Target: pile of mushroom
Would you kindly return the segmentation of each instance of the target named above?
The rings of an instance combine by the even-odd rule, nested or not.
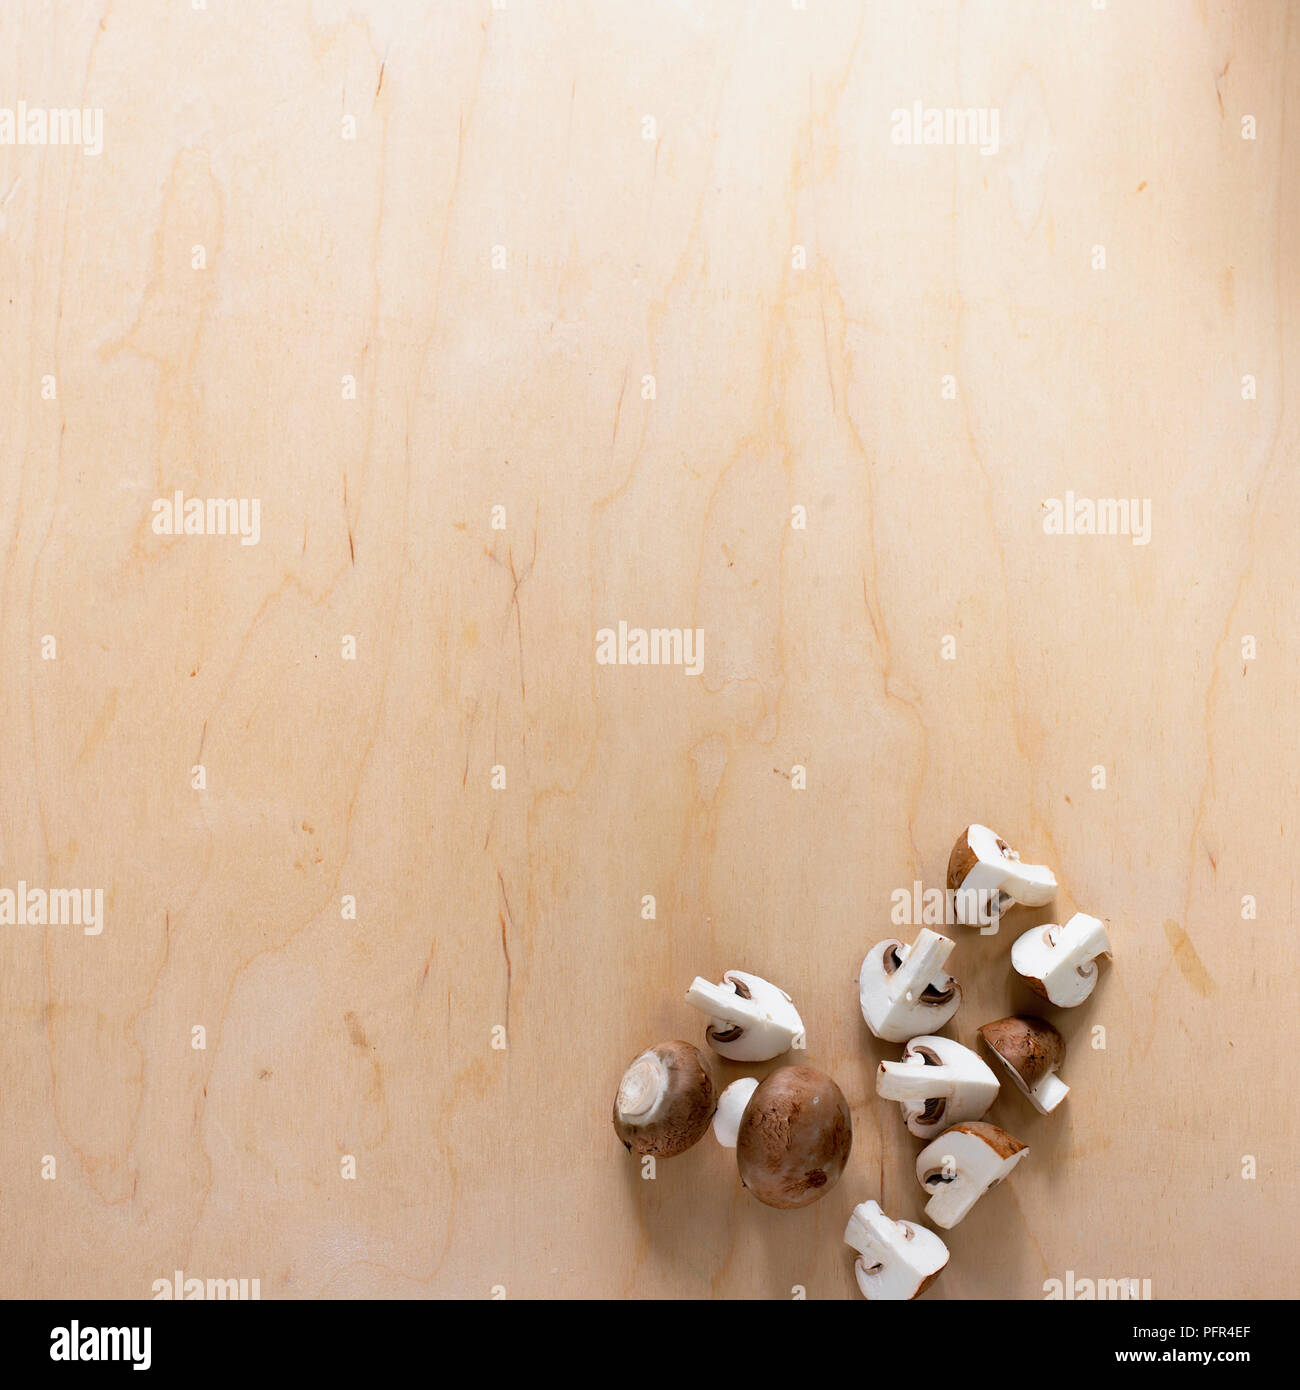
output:
[[[881,1061],[875,1080],[879,1097],[898,1102],[907,1131],[926,1143],[915,1159],[916,1178],[927,1199],[924,1216],[941,1230],[952,1230],[1030,1154],[1028,1146],[986,1117],[1000,1095],[999,1071],[1041,1116],[1056,1111],[1070,1089],[1059,1077],[1066,1043],[1050,1020],[1019,1013],[980,1026],[977,1033],[997,1070],[970,1048],[939,1033],[960,1010],[963,989],[945,967],[957,943],[925,927],[912,943],[890,938],[876,943],[862,963],[858,979],[860,1012],[875,1038],[904,1045],[901,1059]],[[627,1151],[652,1159],[682,1154],[711,1127],[719,1146],[734,1151],[741,1182],[759,1201],[779,1209],[799,1209],[820,1200],[840,1179],[852,1150],[852,1122],[848,1102],[832,1078],[802,1062],[778,1067],[761,1079],[743,1075],[718,1091],[707,1054],[686,1041],[661,1043],[639,1054],[624,1072],[614,1104],[614,1128]],[[705,1039],[713,1054],[732,1063],[764,1063],[805,1048],[804,1024],[789,994],[759,976],[729,969],[717,984],[698,976],[686,992],[686,1002],[706,1016]],[[947,885],[957,922],[994,936],[1003,914],[1016,906],[1045,907],[1055,896],[1058,881],[1049,867],[1029,864],[988,826],[969,825],[948,858]],[[854,1273],[863,1296],[873,1300],[913,1299],[930,1286],[950,1260],[942,1237],[914,1221],[891,1219],[873,1199],[854,1206],[843,1239],[857,1254]],[[1016,938],[1011,951],[1012,970],[1047,1004],[1060,1008],[1078,1007],[1097,986],[1100,960],[1111,956],[1110,937],[1102,920],[1077,912],[1066,923],[1034,926]]]
[[[924,1216],[943,1231],[957,1226],[985,1194],[1005,1180],[1029,1154],[1028,1145],[984,1118],[1001,1092],[996,1074],[972,1051],[955,1040],[935,1035],[961,1007],[961,987],[944,969],[956,943],[925,928],[911,946],[892,939],[878,943],[863,961],[858,982],[862,1016],[876,1038],[907,1043],[900,1061],[882,1061],[877,1073],[877,1095],[900,1102],[907,1130],[928,1142],[916,1158],[916,1178],[928,1197]],[[947,882],[956,921],[995,935],[1003,913],[1014,906],[1043,907],[1054,897],[1058,883],[1050,867],[1023,864],[1019,854],[989,828],[971,824],[958,839],[949,858]],[[892,1221],[873,1200],[855,1207],[844,1240],[861,1254],[855,1266],[859,1287],[867,1299],[912,1299],[925,1290],[948,1262],[948,1250],[938,1235],[909,1221]],[[1062,926],[1048,924],[1025,931],[1012,946],[1011,967],[1044,1001],[1061,1008],[1077,1006],[1090,996],[1098,981],[1098,960],[1112,951],[1103,922],[1080,912]],[[977,1034],[999,1066],[1039,1114],[1050,1114],[1070,1090],[1057,1074],[1065,1055],[1065,1041],[1050,1021],[1018,1014],[983,1025]]]
[[[735,1080],[717,1096],[706,1056],[688,1042],[669,1042],[640,1053],[624,1073],[614,1105],[614,1129],[629,1152],[656,1157],[676,1156],[697,1143],[712,1121],[715,1138],[723,1148],[734,1150],[741,1184],[761,1202],[779,1209],[798,1209],[819,1200],[840,1180],[852,1146],[851,1111],[839,1087],[831,1077],[805,1064],[781,1066],[761,1080],[749,1076]],[[686,993],[686,1001],[709,1018],[704,1038],[716,1054],[730,1061],[767,1062],[805,1045],[803,1024],[789,994],[759,976],[731,969],[717,985],[697,976]]]

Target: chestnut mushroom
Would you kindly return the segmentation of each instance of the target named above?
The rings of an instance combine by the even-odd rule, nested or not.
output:
[[[763,978],[737,970],[724,972],[721,985],[696,976],[685,997],[688,1003],[711,1018],[705,1036],[713,1050],[729,1060],[753,1062],[772,1060],[794,1047],[803,1049],[803,1023],[788,993]]]
[[[961,987],[942,967],[955,945],[951,939],[923,927],[912,945],[891,938],[876,944],[863,961],[859,973],[860,1010],[871,1032],[882,1040],[904,1043],[921,1034],[933,1034],[950,1020],[961,1004]]]
[[[952,1126],[921,1151],[916,1160],[916,1176],[924,1189],[932,1194],[925,1208],[925,1217],[941,1229],[950,1229],[960,1223],[984,1193],[1001,1183],[1028,1154],[1029,1147],[994,1124],[983,1121],[965,1121]]]
[[[931,1285],[948,1262],[949,1252],[942,1239],[933,1232],[913,1222],[891,1220],[873,1199],[856,1206],[849,1217],[844,1239],[861,1256],[855,1263],[855,1273],[862,1295],[869,1300],[907,1301],[917,1298]]]
[[[1064,925],[1050,924],[1029,929],[1015,941],[1011,954],[1012,967],[1040,997],[1062,1008],[1077,1007],[1092,994],[1099,976],[1097,961],[1102,957],[1111,958],[1111,944],[1105,925],[1101,920],[1084,913],[1075,913]]]
[[[622,1078],[613,1108],[613,1125],[620,1140],[630,1152],[661,1157],[676,1156],[693,1146],[708,1129],[716,1104],[715,1089],[705,1056],[699,1049],[686,1041],[670,1041],[653,1046],[640,1054],[630,1063]]]
[[[1013,1082],[1039,1113],[1048,1114],[1065,1098],[1069,1088],[1056,1074],[1065,1056],[1065,1042],[1058,1030],[1043,1019],[1031,1016],[1013,1016],[980,1026],[978,1032],[983,1042],[1005,1068]]]
[[[913,1135],[927,1140],[958,1121],[980,1119],[989,1110],[1000,1090],[996,1076],[977,1054],[953,1040],[939,1036],[922,1036],[909,1041],[900,1062],[885,1061],[880,1064],[876,1080],[877,1095],[901,1102],[905,1125]]]
[[[987,934],[995,934],[999,918],[1008,907],[1017,904],[1033,907],[1042,906],[1051,901],[1058,886],[1054,874],[1048,866],[1022,864],[1019,853],[988,827],[972,823],[963,831],[951,852],[947,873],[947,888],[955,895],[954,904],[958,922],[992,928]]]
[[[839,1087],[829,1076],[804,1064],[777,1068],[753,1089],[736,1128],[737,1160],[742,1183],[761,1202],[780,1209],[798,1209],[818,1200],[838,1182],[849,1156],[852,1143],[851,1111]],[[721,1143],[728,1135],[722,1125],[714,1129]]]

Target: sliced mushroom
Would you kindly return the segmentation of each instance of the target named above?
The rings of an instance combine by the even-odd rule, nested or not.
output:
[[[687,1002],[712,1018],[705,1036],[711,1047],[721,1055],[731,1060],[751,1062],[772,1060],[803,1041],[803,1023],[788,994],[760,977],[740,971],[726,971],[719,986],[697,976],[686,994]]]
[[[646,1050],[632,1061],[622,1077],[613,1108],[613,1124],[620,1140],[630,1152],[665,1157],[677,1155],[694,1145],[707,1130],[715,1107],[715,1090],[704,1053],[686,1041],[670,1041]]]
[[[918,1297],[937,1277],[949,1259],[949,1250],[937,1234],[912,1222],[891,1220],[872,1199],[855,1207],[847,1224],[844,1240],[861,1255],[855,1263],[857,1281],[864,1298],[875,1301],[907,1301]]]
[[[950,1038],[922,1035],[909,1041],[900,1062],[882,1062],[877,1074],[876,1089],[881,1097],[902,1102],[904,1121],[909,1131],[917,1137],[929,1139],[959,1121],[979,1119],[987,1112],[1000,1091],[997,1077],[976,1053]]]
[[[1013,1082],[1039,1113],[1046,1114],[1056,1109],[1070,1089],[1056,1074],[1065,1057],[1065,1042],[1061,1035],[1049,1022],[1033,1016],[1013,1016],[984,1025],[978,1030],[981,1039],[1007,1071]]]
[[[1051,901],[1058,887],[1056,878],[1048,866],[1022,864],[1018,853],[986,826],[971,824],[959,837],[950,856],[947,875],[947,888],[954,892],[957,921],[969,925],[996,925],[1003,912],[1011,905],[1041,906]]]
[[[1111,955],[1111,943],[1102,920],[1078,912],[1063,925],[1049,924],[1031,929],[1020,936],[1012,946],[1011,961],[1014,969],[1038,995],[1060,1007],[1074,1007],[1085,1001],[1094,990],[1098,977],[1097,958]]]
[[[748,1100],[737,1129],[736,1152],[741,1181],[764,1204],[783,1209],[797,1209],[811,1204],[831,1189],[843,1173],[852,1145],[851,1114],[841,1090],[830,1077],[806,1065],[780,1067],[756,1086]]]
[[[859,976],[861,1012],[873,1035],[886,1041],[903,1042],[943,1027],[957,1010],[961,1000],[961,987],[941,968],[956,944],[950,939],[923,927],[913,945],[906,945],[893,938],[876,944],[864,959]]]
[[[957,1124],[932,1141],[916,1158],[917,1179],[926,1191],[933,1194],[925,1207],[925,1216],[940,1228],[949,1229],[960,1223],[983,1194],[1002,1181],[1028,1153],[1028,1147],[995,1125],[982,1121],[970,1121]]]

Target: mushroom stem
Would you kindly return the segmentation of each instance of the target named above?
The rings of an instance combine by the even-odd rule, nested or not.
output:
[[[917,1001],[922,993],[942,972],[943,965],[955,944],[952,940],[927,929],[922,929],[914,944],[900,948],[901,963],[889,978],[888,987],[890,998],[895,1001],[905,998],[909,1003]]]
[[[927,1066],[923,1057],[915,1055],[900,1062],[887,1061],[881,1063],[876,1083],[877,1094],[885,1099],[901,1101],[949,1098],[956,1094],[957,1084],[950,1069],[943,1066]]]
[[[861,1254],[868,1268],[884,1263],[903,1247],[903,1237],[896,1223],[886,1216],[876,1203],[864,1203],[854,1208],[848,1220],[844,1238],[846,1243]]]
[[[713,1121],[714,1136],[721,1146],[733,1149],[737,1147],[739,1126],[752,1096],[759,1083],[756,1078],[740,1078],[726,1087],[720,1095]]]
[[[1054,895],[1058,885],[1055,875],[1049,867],[1042,865],[1027,865],[1020,863],[1020,856],[1015,853],[1014,858],[1016,862],[1020,881],[1017,886],[1024,899],[1042,899],[1025,905],[1045,905]],[[1000,896],[1011,898],[1009,894],[1004,893]]]
[[[1094,963],[1096,956],[1110,953],[1110,940],[1104,924],[1101,920],[1079,912],[1067,923],[1070,959],[1082,973],[1089,973],[1095,967]]]
[[[643,1120],[651,1116],[663,1100],[668,1088],[668,1077],[663,1063],[652,1054],[647,1053],[638,1058],[624,1073],[616,1098],[616,1110],[620,1117],[629,1120]]]
[[[1054,1073],[1049,1073],[1030,1088],[1033,1100],[1042,1111],[1049,1112],[1057,1107],[1065,1097],[1070,1088]]]

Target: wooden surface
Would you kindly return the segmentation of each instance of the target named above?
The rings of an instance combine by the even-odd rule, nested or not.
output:
[[[872,1086],[882,1056],[857,1011],[857,965],[890,927],[891,893],[940,882],[957,832],[983,820],[1062,879],[1056,909],[1015,915],[994,938],[953,927],[966,1002],[948,1032],[960,1039],[1031,999],[1007,968],[1015,929],[1084,909],[1109,921],[1117,955],[1088,1005],[1057,1017],[1070,1044],[1065,1108],[1043,1119],[1005,1089],[991,1116],[1030,1144],[1030,1158],[951,1235],[952,1263],[929,1296],[1040,1298],[1049,1278],[1150,1278],[1157,1298],[1297,1293],[1296,592],[1300,25],[1287,3],[741,3],[208,4],[6,5],[0,17],[0,102],[103,108],[103,150],[0,146],[0,517],[0,884],[103,888],[103,932],[14,924],[0,928],[0,1294],[148,1297],[160,1276],[258,1277],[263,1297],[779,1297],[857,1297],[843,1223],[865,1198],[917,1218],[916,1142]],[[738,967],[776,979],[804,1011],[811,1063],[832,1072],[852,1102],[856,1143],[843,1183],[802,1213],[760,1207],[711,1138],[643,1181],[608,1118],[621,1067],[644,1045],[704,1031],[681,997],[692,976]],[[703,629],[704,671],[597,664],[596,631],[618,625]],[[151,505],[173,495],[260,499],[260,540],[154,534]],[[891,112],[913,105],[998,109],[999,149],[893,144]],[[1064,496],[1150,499],[1151,539],[1048,534],[1044,502]]]

